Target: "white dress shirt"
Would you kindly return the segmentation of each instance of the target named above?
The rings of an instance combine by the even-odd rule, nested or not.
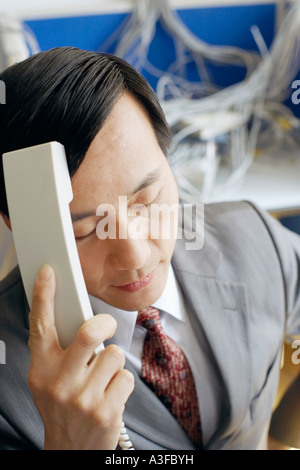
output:
[[[200,410],[202,425],[203,438],[204,444],[217,429],[220,409],[220,391],[218,383],[205,358],[205,352],[197,339],[190,323],[182,293],[175,277],[171,264],[165,288],[161,296],[152,306],[160,310],[161,323],[164,330],[183,350],[190,365],[194,378]],[[117,321],[117,330],[112,340],[123,349],[127,359],[131,362],[140,374],[141,372],[141,361],[144,339],[147,332],[142,326],[136,325],[137,311],[126,311],[110,306],[101,300],[94,297],[90,296],[91,303],[94,314],[105,313],[112,315]],[[205,395],[205,406],[201,407],[202,401],[200,397]]]

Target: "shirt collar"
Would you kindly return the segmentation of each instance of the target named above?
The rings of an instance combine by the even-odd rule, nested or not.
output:
[[[114,336],[114,339],[117,344],[125,350],[129,350],[131,343],[136,323],[137,311],[127,311],[116,308],[102,301],[102,300],[90,295],[89,297],[94,314],[105,313],[112,315],[117,322],[117,329]],[[160,298],[156,302],[152,304],[154,307],[167,313],[174,317],[180,321],[184,321],[184,304],[181,292],[177,283],[171,263],[170,266],[167,281],[163,292]]]
[[[177,320],[184,321],[184,304],[181,292],[179,287],[171,264],[170,264],[168,276],[164,291],[161,296],[153,305],[156,308],[164,311],[177,319]]]

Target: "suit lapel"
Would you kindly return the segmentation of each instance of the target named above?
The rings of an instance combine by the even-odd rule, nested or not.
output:
[[[190,319],[197,337],[202,345],[206,355],[205,359],[213,369],[213,373],[218,379],[218,385],[221,392],[221,402],[216,405],[219,409],[220,422],[214,435],[210,439],[206,446],[213,448],[213,444],[217,438],[225,441],[224,445],[239,424],[244,418],[250,394],[251,374],[248,345],[248,333],[246,291],[245,285],[241,283],[225,281],[221,275],[219,280],[215,275],[222,271],[221,263],[223,255],[207,244],[198,252],[188,251],[182,246],[183,242],[178,240],[173,259],[173,265],[175,273],[183,292],[190,315]],[[209,413],[206,405],[205,392],[200,399],[200,411],[204,410],[203,416],[209,419]],[[205,419],[203,423],[203,433],[205,437]]]
[[[195,448],[177,421],[150,389],[140,378],[136,371],[129,361],[127,361],[125,367],[132,372],[135,378],[135,386],[133,391],[126,404],[124,414],[124,421],[127,429],[130,429],[139,435],[149,440],[153,443],[154,447],[158,446],[158,448],[164,447],[167,449],[183,449],[187,450]]]

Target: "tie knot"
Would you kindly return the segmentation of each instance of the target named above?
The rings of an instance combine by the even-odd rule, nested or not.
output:
[[[148,330],[150,330],[160,326],[160,319],[159,312],[156,308],[152,307],[148,307],[139,311],[138,312],[137,322],[136,323],[141,326],[142,326]]]

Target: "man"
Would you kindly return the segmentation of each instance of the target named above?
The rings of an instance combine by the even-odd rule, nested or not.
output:
[[[74,196],[70,208],[80,261],[95,316],[81,327],[73,343],[65,351],[59,346],[54,321],[55,274],[49,266],[43,266],[34,287],[33,302],[28,324],[28,307],[18,269],[14,270],[1,284],[0,332],[7,349],[7,364],[1,368],[0,440],[2,448],[89,449],[116,449],[123,418],[134,447],[138,449],[266,449],[268,431],[278,380],[282,343],[285,334],[300,334],[300,299],[299,284],[300,238],[287,231],[273,219],[246,202],[207,205],[205,209],[204,247],[197,250],[186,250],[185,242],[171,229],[168,237],[155,238],[150,232],[136,238],[127,232],[128,222],[136,219],[138,207],[151,213],[151,206],[163,204],[173,208],[178,202],[177,187],[166,158],[170,133],[161,109],[153,91],[138,73],[122,60],[105,54],[99,55],[71,48],[59,48],[37,55],[5,71],[0,78],[6,83],[7,103],[1,110],[1,153],[53,140],[65,145]],[[141,379],[142,358],[146,329],[136,324],[137,312],[150,307],[158,308],[164,330],[183,349],[193,375],[201,421],[201,440],[192,440],[165,405]],[[97,206],[108,203],[115,209],[117,230],[128,233],[125,237],[98,237]],[[0,209],[8,228],[10,221],[2,179]],[[118,211],[120,197],[127,197],[126,215]],[[103,341],[107,347],[94,358],[93,351]]]

